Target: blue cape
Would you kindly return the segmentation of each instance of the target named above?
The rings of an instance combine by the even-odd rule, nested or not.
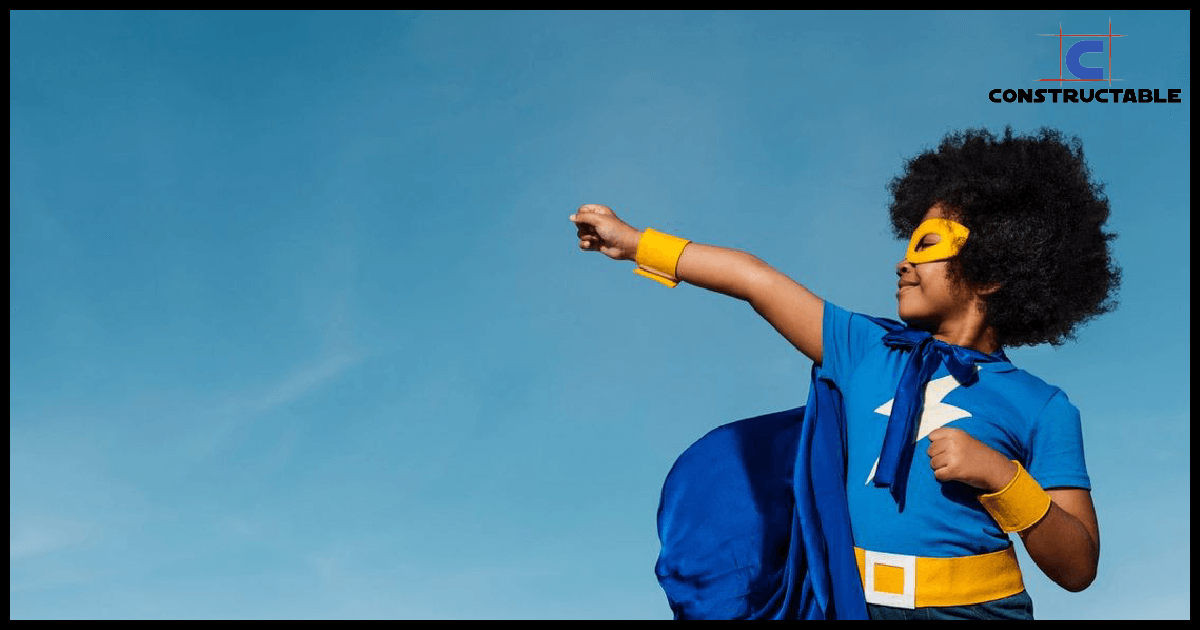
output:
[[[855,561],[845,489],[846,465],[845,421],[840,393],[814,364],[809,398],[805,406],[733,422],[714,429],[682,453],[665,479],[658,512],[658,527],[661,550],[655,569],[676,619],[867,619],[867,614],[860,575]]]

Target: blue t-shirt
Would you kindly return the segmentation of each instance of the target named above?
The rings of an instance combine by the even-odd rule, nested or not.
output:
[[[843,395],[847,429],[847,494],[855,545],[872,551],[929,557],[955,557],[999,551],[1009,546],[1009,539],[978,501],[979,490],[958,482],[939,482],[930,467],[928,432],[943,426],[958,428],[1011,459],[1018,460],[1044,488],[1091,488],[1084,461],[1080,415],[1062,390],[1006,362],[979,363],[979,379],[969,387],[961,386],[943,365],[932,375],[926,390],[918,438],[907,483],[905,504],[902,512],[886,487],[875,487],[872,477],[879,457],[893,399],[910,352],[884,345],[886,330],[866,317],[825,302],[823,321],[823,370],[834,379]]]

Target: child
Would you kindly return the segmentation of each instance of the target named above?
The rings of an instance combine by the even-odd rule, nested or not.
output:
[[[1036,136],[1016,137],[1009,127],[1000,139],[982,129],[949,134],[938,147],[907,162],[904,175],[891,181],[891,223],[896,236],[910,239],[907,255],[896,265],[898,313],[906,325],[853,313],[824,301],[752,255],[628,226],[604,205],[583,205],[574,216],[581,249],[639,263],[636,272],[672,287],[680,280],[746,301],[837,386],[846,423],[845,498],[869,618],[1033,618],[1008,532],[1018,532],[1031,558],[1049,578],[1071,592],[1084,590],[1095,578],[1099,552],[1099,533],[1084,462],[1079,413],[1061,390],[1010,364],[1001,348],[1046,343],[1061,345],[1086,320],[1111,310],[1121,271],[1112,262],[1103,225],[1110,211],[1100,185],[1091,183],[1078,139],[1066,143],[1057,131],[1043,129]]]

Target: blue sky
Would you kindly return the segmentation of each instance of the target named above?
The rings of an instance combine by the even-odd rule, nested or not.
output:
[[[1099,577],[1076,595],[1056,587],[1020,552],[1038,618],[1190,617],[1190,12],[857,13],[154,13],[10,13],[10,617],[20,618],[670,618],[654,574],[656,509],[663,478],[681,450],[721,423],[804,404],[810,364],[745,304],[687,284],[669,290],[596,253],[579,252],[569,214],[582,203],[607,203],[631,224],[749,251],[838,305],[876,315],[895,316],[893,265],[906,245],[889,236],[886,184],[909,158],[954,129],[1052,126],[1080,137],[1095,177],[1106,183],[1124,278],[1118,310],[1085,326],[1076,343],[1013,350],[1013,362],[1063,388],[1082,412],[1087,460],[1103,537]],[[1183,104],[994,104],[986,93],[1057,76],[1057,42],[1038,33],[1103,31],[1112,19],[1114,87],[1182,89]]]

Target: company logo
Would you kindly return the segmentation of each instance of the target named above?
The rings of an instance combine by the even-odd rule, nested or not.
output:
[[[1127,35],[1113,33],[1110,20],[1106,34],[1064,34],[1061,23],[1056,34],[1038,33],[1042,37],[1057,37],[1059,77],[1036,79],[1038,83],[1059,82],[1059,87],[1055,89],[1041,89],[1027,88],[1007,89],[999,88],[988,91],[988,99],[994,103],[1042,103],[1048,101],[1055,103],[1180,103],[1182,89],[1143,88],[1135,89],[1118,89],[1112,87],[1114,81],[1125,81],[1113,77],[1113,43],[1115,38],[1121,38]],[[1108,82],[1108,88],[1082,88],[1089,82]],[[1065,88],[1063,83],[1077,83],[1079,88]],[[1065,64],[1067,75],[1062,71]]]
[[[1067,81],[1108,81],[1110,86],[1112,81],[1122,79],[1114,79],[1112,73],[1112,41],[1114,37],[1122,37],[1126,35],[1112,34],[1112,25],[1110,21],[1107,34],[1094,35],[1090,34],[1063,34],[1061,23],[1057,34],[1037,34],[1044,37],[1057,37],[1058,45],[1059,75],[1057,79],[1039,79],[1039,81],[1056,81],[1060,82]],[[1086,53],[1103,53],[1107,50],[1107,78],[1105,78],[1105,67],[1084,66],[1080,58]],[[1064,55],[1063,50],[1063,38],[1105,38],[1103,39],[1082,39],[1071,44]],[[1076,78],[1063,78],[1064,62],[1068,72]]]

